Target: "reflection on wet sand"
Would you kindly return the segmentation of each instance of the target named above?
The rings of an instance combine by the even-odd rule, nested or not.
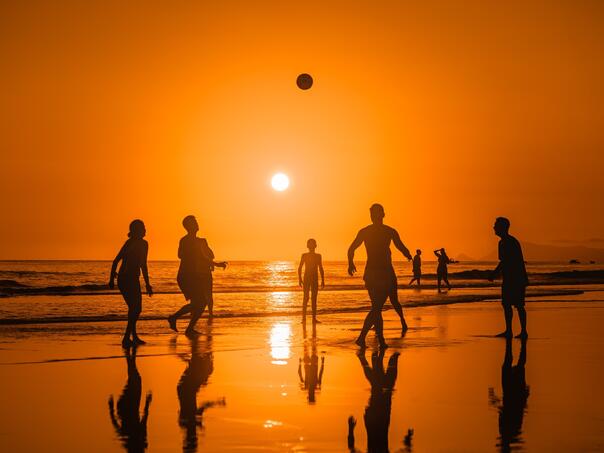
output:
[[[496,445],[502,453],[521,449],[524,442],[522,438],[522,424],[529,394],[529,387],[526,383],[525,368],[527,358],[526,345],[526,339],[521,340],[521,349],[517,364],[513,367],[512,339],[506,339],[505,354],[501,372],[502,394],[501,399],[496,395],[493,388],[489,388],[489,396],[490,404],[498,409],[499,415],[498,419],[500,436]]]
[[[316,325],[313,322],[312,331],[312,336],[310,340],[307,338],[306,325],[303,325],[304,351],[304,357],[299,360],[298,373],[302,389],[308,391],[308,402],[312,404],[316,402],[316,391],[321,389],[322,377],[323,377],[325,356],[321,357],[321,363],[320,368],[317,350]],[[311,353],[309,353],[309,341]]]
[[[209,378],[213,371],[213,359],[211,330],[208,331],[204,349],[199,336],[191,340],[191,355],[189,359],[184,361],[188,364],[177,385],[177,392],[180,406],[178,423],[184,432],[183,445],[183,452],[196,452],[198,447],[198,430],[203,428],[202,418],[205,410],[215,406],[224,406],[226,402],[224,397],[220,399],[211,401],[205,401],[198,405],[197,400],[197,394],[202,386],[207,386]],[[210,324],[207,329],[211,329]]]
[[[388,436],[390,421],[392,396],[397,377],[399,352],[394,352],[388,362],[387,370],[384,370],[383,362],[386,352],[382,349],[378,352],[374,352],[371,357],[372,365],[370,366],[363,351],[358,356],[365,375],[371,386],[370,398],[364,414],[364,421],[367,434],[367,452],[372,453],[383,453],[389,451]],[[354,431],[357,421],[351,416],[348,420],[348,447],[351,452],[357,452],[355,445]],[[408,433],[408,444],[410,450],[412,431]]]
[[[142,393],[142,379],[136,367],[136,348],[134,346],[131,351],[126,349],[125,355],[127,366],[128,377],[125,385],[117,403],[117,417],[116,413],[113,395],[109,396],[109,412],[112,424],[126,451],[131,452],[141,452],[145,451],[148,445],[147,440],[147,423],[149,411],[149,407],[152,399],[151,392],[147,394],[142,418],[140,415],[140,405]]]
[[[272,360],[271,363],[275,365],[286,365],[291,355],[290,349],[292,332],[291,329],[291,322],[276,322],[271,328],[270,336],[269,340]]]

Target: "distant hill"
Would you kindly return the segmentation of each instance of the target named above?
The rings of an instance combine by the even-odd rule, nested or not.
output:
[[[475,259],[463,253],[461,253],[455,257],[455,260],[462,262],[475,261]]]
[[[604,263],[604,249],[581,246],[558,246],[538,244],[527,242],[521,242],[524,256],[526,261],[568,261],[575,259],[584,262],[594,261],[597,263]],[[498,260],[496,247],[491,253],[481,258],[481,260],[488,261]]]

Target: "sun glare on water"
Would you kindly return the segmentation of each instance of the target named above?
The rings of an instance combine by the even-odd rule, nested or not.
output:
[[[289,178],[286,174],[282,173],[277,173],[272,177],[271,181],[271,185],[274,190],[279,191],[285,191],[289,186],[290,182]]]

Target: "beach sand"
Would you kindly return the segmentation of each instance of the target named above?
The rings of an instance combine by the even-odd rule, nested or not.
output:
[[[146,442],[148,451],[298,451],[349,452],[347,418],[355,416],[354,445],[358,451],[368,451],[368,429],[371,446],[383,449],[387,438],[390,451],[437,452],[505,451],[506,444],[529,451],[604,451],[604,426],[602,384],[604,380],[604,292],[587,292],[582,295],[530,299],[527,305],[531,338],[527,341],[525,373],[528,397],[519,368],[505,369],[505,396],[502,391],[502,367],[506,353],[506,341],[488,336],[502,330],[502,311],[497,301],[410,308],[405,311],[411,328],[403,339],[393,310],[385,312],[386,336],[391,347],[381,356],[372,357],[375,338],[370,333],[366,373],[353,342],[365,313],[341,313],[322,316],[314,338],[310,324],[305,333],[297,316],[217,319],[209,326],[204,318],[198,326],[204,334],[195,343],[168,330],[166,322],[141,321],[139,331],[149,344],[139,347],[135,358],[126,359],[120,346],[121,322],[0,326],[0,452],[82,452],[143,451]],[[396,354],[400,352],[396,380],[379,374],[379,364],[397,363]],[[146,432],[137,415],[143,413],[146,392],[152,392]],[[324,361],[322,381],[313,398],[308,389],[317,381],[322,357]],[[108,402],[111,395],[121,412],[112,424]],[[512,340],[513,366],[520,357],[521,341]],[[414,430],[410,447],[402,442],[410,427]],[[300,358],[306,385],[301,382],[298,367]],[[127,382],[126,397],[118,402]],[[206,408],[195,418],[195,408]],[[366,375],[374,380],[374,393]]]

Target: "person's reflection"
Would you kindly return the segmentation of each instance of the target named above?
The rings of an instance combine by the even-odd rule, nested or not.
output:
[[[142,418],[140,414],[140,406],[142,391],[142,380],[136,366],[136,346],[130,350],[126,350],[125,356],[127,363],[128,378],[121,394],[117,402],[117,410],[116,412],[113,395],[109,396],[109,412],[112,424],[125,449],[129,452],[144,452],[148,445],[147,440],[147,423],[150,405],[152,398],[151,392],[147,393]]]
[[[319,368],[319,360],[317,351],[316,332],[316,326],[313,322],[312,333],[312,337],[310,340],[310,346],[311,352],[309,355],[309,346],[306,340],[306,325],[303,326],[304,346],[304,355],[303,359],[299,359],[298,373],[302,389],[308,391],[308,402],[312,404],[316,402],[316,391],[321,389],[322,380],[324,369],[324,363],[325,357],[321,357],[321,364]]]
[[[179,425],[184,430],[183,449],[184,452],[193,452],[197,451],[198,443],[198,435],[197,430],[203,428],[202,419],[204,411],[209,408],[218,405],[225,406],[225,398],[213,401],[205,401],[198,405],[197,400],[197,394],[201,387],[207,385],[209,378],[213,371],[213,355],[211,349],[211,344],[212,340],[211,333],[208,333],[205,348],[202,347],[202,342],[198,337],[191,339],[191,356],[177,386],[177,392],[180,406],[179,415]]]
[[[370,398],[364,414],[364,421],[367,434],[367,453],[384,453],[389,451],[388,442],[388,434],[390,421],[392,396],[397,376],[399,353],[394,351],[388,362],[387,370],[385,372],[383,363],[385,352],[383,349],[372,354],[372,366],[370,366],[363,352],[358,355],[365,375],[371,386]],[[351,452],[356,452],[354,436],[354,430],[356,423],[355,417],[349,417],[348,422],[349,429],[348,436],[348,447]]]
[[[498,409],[499,415],[498,419],[500,436],[497,445],[501,452],[509,452],[517,448],[523,441],[521,436],[523,420],[529,394],[529,387],[526,383],[525,374],[525,366],[527,358],[526,345],[526,339],[521,340],[521,349],[517,364],[513,367],[512,338],[507,338],[505,354],[501,372],[502,390],[501,398],[497,397],[493,388],[489,389],[490,404]]]

